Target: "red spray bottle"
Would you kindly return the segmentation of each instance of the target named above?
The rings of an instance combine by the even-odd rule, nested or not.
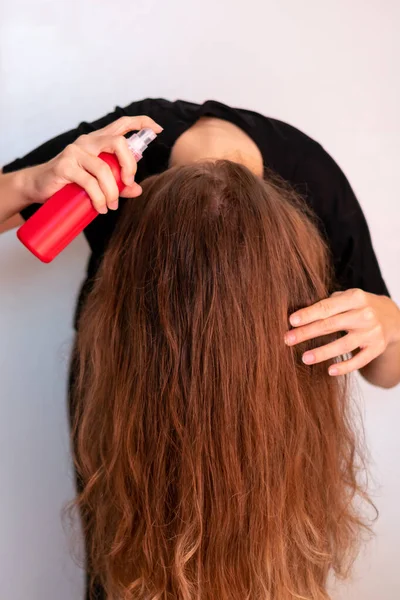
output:
[[[99,214],[93,206],[89,196],[83,188],[73,182],[65,186],[48,199],[39,210],[24,223],[17,231],[18,238],[33,254],[43,262],[49,263]],[[144,129],[127,139],[129,147],[138,163],[144,151],[151,142],[156,138],[156,134],[150,129]],[[98,156],[110,166],[120,192],[124,189],[125,185],[121,178],[121,168],[115,154],[103,152]]]

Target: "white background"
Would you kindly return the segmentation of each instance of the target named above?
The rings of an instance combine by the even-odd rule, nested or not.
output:
[[[342,167],[351,182],[367,216],[382,271],[394,299],[400,302],[400,218],[398,177],[400,153],[399,4],[396,0],[246,0],[206,0],[196,3],[185,0],[73,0],[64,1],[0,0],[0,92],[0,163],[4,164],[83,120],[93,120],[120,105],[148,96],[197,101],[216,99],[288,121],[321,142]],[[62,529],[59,511],[73,495],[65,405],[66,370],[72,333],[72,313],[78,286],[83,276],[88,250],[83,238],[76,241],[51,265],[42,265],[18,244],[12,231],[0,240],[0,484],[0,599],[5,600],[81,600],[82,574],[70,558],[67,538]],[[352,584],[336,592],[335,600],[394,600],[400,597],[400,570],[398,566],[400,470],[400,388],[386,391],[363,384],[368,441],[374,459],[373,472],[378,484],[374,497],[381,513],[374,540],[359,559]]]

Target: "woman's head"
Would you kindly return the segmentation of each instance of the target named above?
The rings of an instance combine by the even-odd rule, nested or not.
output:
[[[360,491],[356,479],[358,453],[349,413],[345,381],[329,377],[326,363],[307,367],[301,361],[302,352],[321,344],[321,339],[288,348],[284,343],[290,312],[324,298],[333,289],[328,251],[300,198],[280,182],[263,182],[244,167],[226,160],[171,169],[144,182],[144,194],[126,207],[81,316],[76,350],[77,380],[74,393],[77,409],[74,448],[84,490],[78,500],[90,544],[89,564],[93,574],[102,580],[112,598],[150,600],[282,600],[327,598],[326,579],[330,568],[342,576],[356,546],[361,523],[351,503]]]

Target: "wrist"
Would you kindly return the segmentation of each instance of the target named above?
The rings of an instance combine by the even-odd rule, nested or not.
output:
[[[15,193],[18,200],[20,210],[27,207],[35,201],[33,197],[34,196],[31,183],[31,179],[30,174],[32,167],[29,167],[16,172],[12,173],[13,180],[12,181],[12,185]]]
[[[396,344],[400,343],[400,309],[397,305],[391,298],[385,297],[389,305],[390,302],[390,307],[392,315],[391,322],[390,330],[389,345]]]
[[[4,223],[16,215],[27,206],[34,201],[27,192],[27,185],[26,174],[21,171],[14,172],[1,174],[0,179],[0,224]],[[2,227],[2,230],[8,230]]]

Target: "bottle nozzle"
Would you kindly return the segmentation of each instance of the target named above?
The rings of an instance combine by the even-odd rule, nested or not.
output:
[[[130,149],[136,154],[142,155],[149,145],[157,136],[152,129],[147,128],[139,131],[131,136],[127,139]]]

